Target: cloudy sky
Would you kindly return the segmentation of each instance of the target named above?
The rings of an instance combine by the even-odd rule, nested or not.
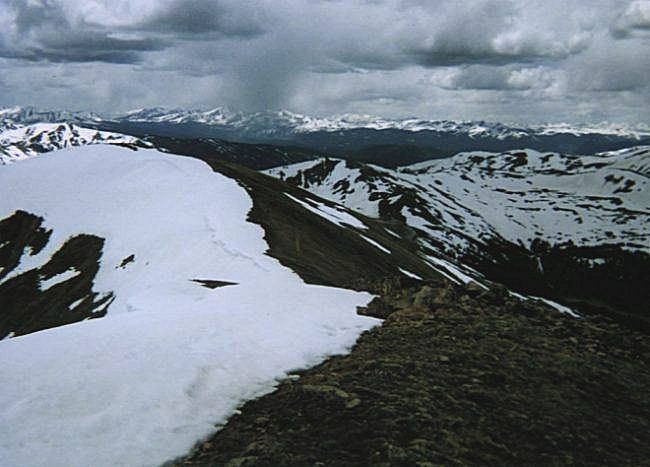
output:
[[[223,105],[242,110],[286,109],[321,116],[350,112],[387,117],[478,119],[512,122],[587,122],[650,123],[650,0],[149,0],[0,0],[0,107],[19,105],[114,112],[149,106],[210,108]]]

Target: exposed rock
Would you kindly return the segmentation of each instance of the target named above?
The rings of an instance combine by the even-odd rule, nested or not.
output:
[[[389,304],[381,297],[375,297],[367,306],[363,307],[358,307],[358,313],[365,316],[370,316],[382,319],[386,318],[395,311],[395,307]]]
[[[0,339],[10,335],[17,336],[93,318],[103,317],[113,298],[112,293],[102,295],[93,291],[94,280],[98,271],[105,239],[92,235],[78,235],[70,238],[41,266],[10,276],[18,266],[22,258],[28,255],[33,256],[49,243],[51,232],[42,227],[43,219],[23,211],[16,211],[13,215],[0,221],[0,305]],[[65,279],[44,288],[45,282],[60,277]],[[64,274],[72,271],[73,276],[65,278]]]

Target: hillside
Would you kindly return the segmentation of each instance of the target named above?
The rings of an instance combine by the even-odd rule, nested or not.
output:
[[[356,314],[355,308],[370,301],[370,294],[308,284],[265,252],[269,249],[263,228],[246,220],[254,203],[239,182],[218,173],[199,160],[142,149],[136,151],[109,145],[96,145],[50,153],[6,166],[0,172],[2,228],[0,294],[3,334],[12,338],[1,340],[0,365],[5,383],[0,395],[1,458],[13,465],[151,465],[183,453],[199,438],[212,432],[214,423],[226,420],[241,402],[269,392],[288,371],[312,366],[330,355],[345,352],[361,333],[379,322]],[[330,221],[333,209],[322,208],[327,215],[312,214],[280,191],[273,195],[287,199],[275,215],[298,219],[359,253],[344,258],[352,274],[399,273],[396,266],[357,233],[375,237],[374,230],[352,214],[340,211],[336,223]],[[327,254],[327,263],[305,257],[312,282],[347,282],[335,273],[343,253],[327,252],[319,241],[319,254]],[[403,252],[406,267],[418,267],[416,257]],[[309,237],[298,247],[310,251]],[[418,273],[427,274],[427,266],[420,263]],[[30,190],[18,190],[28,179]],[[293,262],[306,261],[293,254]]]
[[[0,168],[0,363],[4,389],[0,393],[0,457],[10,465],[84,466],[143,465],[227,465],[423,465],[427,463],[485,465],[568,464],[637,464],[647,457],[649,350],[645,343],[649,279],[647,189],[649,149],[641,147],[587,157],[524,151],[505,153],[469,153],[394,169],[330,158],[296,148],[162,137],[137,138],[70,125],[36,124],[2,132],[6,164]],[[291,164],[259,172],[235,162],[259,169],[282,162]]]
[[[544,154],[531,150],[503,153],[474,152],[458,154],[452,158],[425,162],[392,170],[358,162],[324,159],[271,169],[266,173],[387,223],[388,230],[396,236],[414,238],[422,254],[436,256],[431,262],[435,267],[441,257],[451,258],[465,275],[478,279],[482,277],[505,284],[519,292],[547,297],[587,313],[595,312],[615,315],[620,319],[648,329],[649,319],[644,306],[650,299],[645,283],[650,279],[650,212],[648,208],[648,179],[650,175],[650,151],[646,146],[591,156],[578,156],[550,153]]]
[[[221,466],[228,465],[268,467],[280,465],[410,466],[433,465],[515,466],[530,465],[644,465],[650,455],[650,400],[646,394],[650,378],[650,349],[645,335],[630,331],[606,320],[589,318],[578,320],[512,297],[437,282],[419,283],[400,280],[380,283],[389,311],[383,323],[362,336],[349,355],[334,358],[321,365],[284,380],[277,391],[247,404],[214,436],[199,443],[191,454],[177,461],[174,466]],[[371,305],[365,312],[374,313],[379,309]]]

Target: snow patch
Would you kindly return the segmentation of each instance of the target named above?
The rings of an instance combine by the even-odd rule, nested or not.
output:
[[[0,166],[22,160],[48,152],[69,147],[97,144],[136,144],[142,146],[152,146],[150,144],[131,136],[121,134],[90,129],[67,123],[38,123],[31,125],[0,131]]]
[[[333,208],[321,203],[311,200],[308,202],[301,200],[285,192],[285,195],[311,212],[324,218],[330,222],[342,227],[349,226],[364,230],[369,229],[362,222],[355,217],[343,211]]]
[[[366,236],[362,235],[360,235],[362,238],[372,245],[384,252],[391,255],[391,251],[380,244],[374,240]]]
[[[78,276],[81,272],[74,269],[68,269],[62,273],[55,275],[50,278],[45,280],[41,280],[39,286],[40,290],[44,291],[56,285]]]
[[[184,453],[226,421],[244,401],[268,393],[291,371],[315,365],[332,355],[347,353],[360,334],[381,321],[356,315],[356,306],[365,306],[372,297],[368,294],[306,284],[294,273],[263,253],[268,250],[262,228],[246,220],[253,202],[238,182],[216,173],[199,160],[147,150],[133,151],[115,146],[99,145],[58,151],[0,169],[0,219],[19,208],[44,217],[44,227],[53,231],[49,242],[41,252],[20,262],[21,271],[44,265],[68,238],[83,233],[106,239],[93,290],[100,294],[114,293],[105,317],[0,341],[0,456],[1,464],[57,467],[134,465],[159,465]],[[187,279],[215,276],[240,285],[212,290],[198,286]],[[114,269],[130,253],[139,258],[126,269]],[[30,190],[19,189],[29,183]]]
[[[401,239],[401,236],[396,233],[393,231],[389,229],[385,228],[384,230],[391,235],[397,238]]]
[[[82,299],[77,300],[69,305],[68,309],[71,310],[73,310],[83,302],[86,298],[87,297],[80,298]]]
[[[467,284],[471,282],[478,282],[473,278],[463,272],[458,268],[449,262],[443,259],[432,256],[427,256],[428,260],[429,260],[434,264],[443,268],[455,278],[455,282],[459,283]]]
[[[379,217],[378,207],[380,202],[399,210],[409,226],[422,231],[433,241],[429,244],[436,252],[449,255],[460,250],[475,253],[488,241],[504,239],[529,249],[535,239],[543,239],[552,244],[562,244],[570,241],[580,246],[595,246],[612,243],[613,239],[625,250],[650,252],[650,243],[642,241],[650,235],[650,211],[648,207],[648,177],[650,173],[650,146],[639,146],[590,156],[544,153],[529,149],[499,153],[476,151],[461,153],[451,158],[427,161],[394,170],[374,167],[372,180],[357,176],[360,169],[348,169],[345,162],[339,162],[324,179],[301,185],[307,190],[371,217]],[[281,169],[291,174],[293,165]],[[403,193],[413,193],[407,201]]]
[[[533,299],[541,301],[564,314],[567,314],[575,318],[580,318],[580,315],[570,308],[553,301],[541,297],[537,297],[531,296]]]
[[[521,300],[525,301],[530,299],[531,298],[518,293],[512,291],[508,291],[509,294]]]
[[[418,276],[418,275],[411,272],[402,268],[398,268],[400,272],[407,276],[408,277],[419,280],[423,280],[422,277]]]
[[[548,299],[542,297],[534,296],[528,296],[517,293],[512,291],[508,291],[510,295],[518,298],[523,301],[530,301],[528,300],[540,301],[565,314],[567,314],[575,318],[580,318],[581,316],[576,312],[570,308]]]

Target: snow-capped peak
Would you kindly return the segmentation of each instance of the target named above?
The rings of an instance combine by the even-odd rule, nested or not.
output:
[[[8,128],[14,128],[21,126],[37,123],[55,123],[72,122],[76,123],[101,121],[103,119],[97,114],[92,112],[61,110],[42,110],[31,106],[25,107],[16,106],[11,108],[0,109],[0,130]]]
[[[45,111],[30,107],[16,107],[0,110],[0,126],[7,128],[39,122],[62,122],[67,121],[76,123],[109,121],[116,122],[183,124],[196,123],[234,130],[251,135],[284,135],[364,129],[375,130],[399,130],[411,132],[420,132],[424,131],[453,134],[463,134],[473,138],[515,139],[538,136],[568,135],[603,135],[634,138],[650,137],[650,126],[642,124],[636,125],[620,125],[607,122],[595,124],[574,125],[563,123],[553,123],[538,125],[521,125],[482,121],[469,121],[424,119],[415,117],[392,119],[352,113],[330,116],[311,116],[286,110],[271,110],[255,112],[242,112],[219,106],[208,110],[156,107],[135,109],[121,114],[105,115],[74,111]]]

